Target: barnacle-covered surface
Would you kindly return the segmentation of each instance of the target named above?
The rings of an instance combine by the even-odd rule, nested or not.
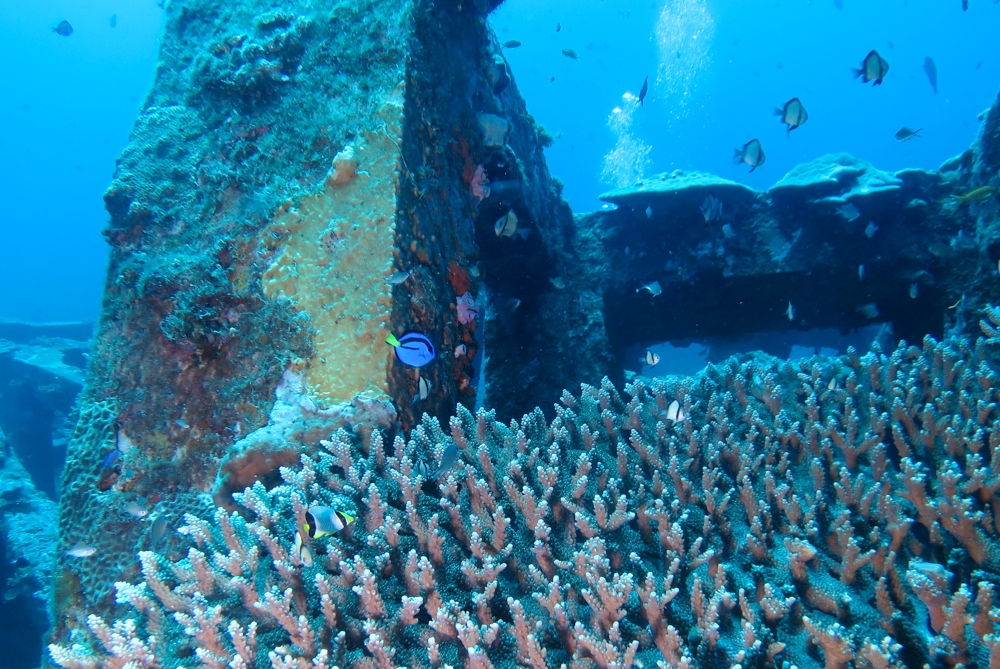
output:
[[[168,666],[196,649],[203,664],[271,662],[271,666],[413,667],[462,666],[595,667],[771,667],[991,667],[1000,661],[995,589],[1000,577],[1000,461],[997,392],[1000,312],[990,309],[982,325],[986,339],[924,340],[923,345],[790,363],[761,355],[729,360],[696,376],[636,381],[621,394],[608,382],[563,395],[551,423],[537,410],[505,425],[491,413],[460,410],[444,429],[429,417],[406,440],[385,443],[378,432],[363,440],[338,430],[297,466],[281,469],[284,483],[269,490],[259,483],[236,496],[245,513],[185,517],[186,542],[164,554],[140,553],[144,582],[118,585],[119,617],[74,615],[73,644],[51,646],[52,659],[66,668],[128,655],[150,666]],[[305,566],[291,544],[308,505],[326,504],[358,518],[338,536],[305,543],[314,563]],[[419,474],[454,443],[459,451],[458,463],[436,483]]]

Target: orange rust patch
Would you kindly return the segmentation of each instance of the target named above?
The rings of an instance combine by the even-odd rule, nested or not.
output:
[[[471,285],[467,270],[454,261],[449,264],[447,278],[454,290],[456,295],[461,295],[470,290]]]

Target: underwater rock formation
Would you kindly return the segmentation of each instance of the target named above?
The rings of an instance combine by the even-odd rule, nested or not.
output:
[[[574,265],[573,219],[545,165],[542,148],[549,139],[526,113],[509,69],[484,17],[498,3],[386,0],[318,6],[306,0],[284,3],[281,11],[262,1],[187,0],[168,4],[157,74],[104,200],[111,217],[105,236],[112,247],[105,296],[87,382],[71,437],[59,522],[61,548],[84,544],[97,550],[95,560],[60,558],[54,591],[55,639],[64,639],[77,612],[110,607],[114,580],[138,577],[134,552],[172,544],[184,513],[210,513],[216,504],[233,509],[232,494],[255,482],[276,485],[279,467],[295,465],[304,446],[342,426],[364,435],[374,429],[410,431],[425,412],[446,421],[460,403],[473,408],[478,395],[505,413],[527,410],[575,381],[577,370],[560,362],[571,344],[551,337],[553,324],[585,330],[592,317],[572,311],[577,296],[554,289],[548,278]],[[398,361],[385,339],[412,330],[426,333],[438,351],[434,362],[417,370]],[[609,363],[603,344],[577,354],[596,383]],[[498,236],[493,225],[511,214],[521,221],[522,235]],[[475,317],[458,318],[458,299],[467,295],[475,302]],[[603,330],[590,326],[583,344],[601,340]],[[415,401],[423,380],[427,397]]]
[[[995,182],[1000,161],[1000,104],[987,113],[974,147],[934,171],[907,169],[891,175],[847,154],[828,155],[796,168],[764,193],[706,174],[677,172],[656,176],[600,196],[618,208],[577,217],[581,238],[599,246],[592,275],[601,282],[605,324],[611,351],[620,361],[626,348],[668,340],[685,341],[762,332],[831,328],[847,331],[873,324],[889,324],[886,341],[920,341],[924,336],[976,331],[977,316],[986,305],[1000,299],[997,269],[1000,258],[1000,217],[995,194],[964,201],[958,197]],[[657,297],[637,288],[656,280],[664,292]]]
[[[384,441],[379,431],[360,438],[341,430],[312,444],[297,466],[281,468],[282,483],[269,489],[260,483],[234,495],[241,511],[185,516],[181,542],[139,554],[144,579],[116,584],[117,609],[92,616],[50,654],[63,667],[115,666],[126,658],[146,667],[168,667],[195,659],[203,666],[340,667],[572,667],[576,668],[786,666],[809,668],[995,667],[1000,660],[996,588],[1000,580],[1000,310],[990,308],[975,345],[962,338],[858,355],[816,357],[793,364],[763,355],[709,366],[697,376],[636,381],[622,395],[608,382],[563,395],[551,423],[537,410],[507,424],[482,410],[474,416],[461,406],[446,430],[427,416],[407,440]],[[312,505],[326,505],[358,519],[340,533],[305,542],[304,552],[292,541]],[[435,483],[421,473],[455,447],[458,461]]]
[[[3,321],[0,325],[0,428],[7,434],[8,446],[16,455],[30,477],[31,484],[54,500],[58,498],[60,481],[66,453],[66,423],[84,383],[93,328],[91,323],[34,324]]]
[[[0,428],[0,621],[0,648],[4,649],[2,665],[14,669],[33,669],[40,666],[43,655],[43,638],[50,624],[48,609],[51,593],[50,584],[55,560],[54,553],[57,542],[56,524],[57,504],[35,487],[8,439]]]

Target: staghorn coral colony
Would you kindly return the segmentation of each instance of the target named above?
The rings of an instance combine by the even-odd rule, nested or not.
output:
[[[78,614],[66,641],[50,646],[51,658],[62,667],[532,667],[827,667],[995,667],[1000,665],[1000,607],[994,606],[1000,573],[999,374],[1000,311],[990,309],[977,342],[958,338],[883,351],[789,362],[758,355],[710,366],[697,376],[634,381],[620,394],[610,382],[563,395],[550,422],[539,409],[505,425],[492,412],[459,410],[445,429],[427,415],[407,439],[339,430],[312,444],[296,465],[280,468],[282,483],[269,489],[258,483],[235,495],[240,509],[184,518],[183,539],[164,553],[141,551],[142,582],[117,582],[115,616]],[[295,528],[316,503],[335,507],[358,519],[341,533],[307,543],[311,565],[293,547]],[[435,482],[422,473],[454,444],[460,458]]]

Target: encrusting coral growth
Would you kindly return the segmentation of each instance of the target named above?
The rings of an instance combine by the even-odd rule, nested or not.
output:
[[[561,667],[623,669],[630,667],[995,667],[1000,666],[1000,609],[994,606],[1000,554],[1000,431],[994,339],[925,341],[922,346],[790,363],[760,356],[709,367],[699,376],[635,381],[621,396],[609,382],[563,398],[551,423],[537,410],[506,426],[484,411],[474,415],[461,408],[445,431],[427,416],[406,441],[338,431],[281,473],[284,483],[269,490],[259,483],[236,496],[242,512],[185,518],[183,560],[140,552],[144,582],[117,584],[117,601],[138,611],[112,620],[79,614],[68,644],[50,646],[51,657],[62,667],[256,666],[289,667]],[[314,560],[307,567],[292,549],[295,527],[303,524],[307,506],[328,505],[359,518],[340,535],[306,542]],[[419,473],[430,470],[452,443],[459,451],[458,463],[434,483]],[[1000,314],[991,311],[984,332],[995,334]]]

